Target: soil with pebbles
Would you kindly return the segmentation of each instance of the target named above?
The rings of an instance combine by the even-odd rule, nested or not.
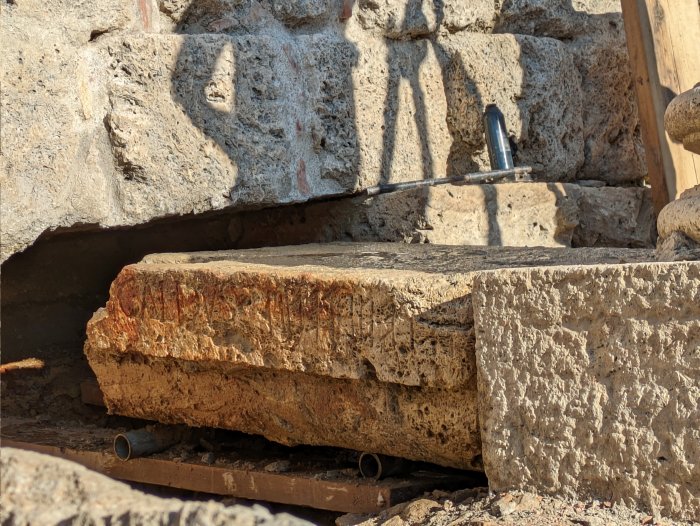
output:
[[[490,494],[486,488],[476,488],[449,493],[437,491],[418,499],[397,505],[377,515],[344,515],[336,520],[337,526],[406,526],[413,525],[436,526],[620,526],[642,526],[699,525],[691,522],[682,523],[652,516],[615,503],[593,500],[586,502],[572,501],[517,491],[499,494]]]

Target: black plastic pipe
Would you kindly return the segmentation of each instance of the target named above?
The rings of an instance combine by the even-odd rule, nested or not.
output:
[[[123,433],[116,435],[113,445],[115,455],[121,460],[127,460],[148,455],[166,450],[169,447],[179,442],[182,437],[182,430],[178,428],[164,427],[157,427],[153,428],[144,428]]]
[[[362,477],[378,480],[394,475],[404,473],[410,469],[412,463],[404,459],[400,458],[364,452],[360,455],[359,462],[359,469]]]
[[[504,117],[502,113],[495,104],[489,104],[486,108],[483,116],[486,140],[491,167],[494,170],[508,170],[514,168],[514,164],[510,144],[508,139]]]

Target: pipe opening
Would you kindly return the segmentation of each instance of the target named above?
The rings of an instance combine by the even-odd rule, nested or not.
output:
[[[123,434],[120,434],[115,437],[113,449],[116,456],[121,460],[129,460],[132,454],[132,450],[131,445],[127,437]]]
[[[373,453],[362,453],[359,460],[359,467],[361,475],[365,478],[369,478],[378,480],[382,474],[382,462],[378,455]]]

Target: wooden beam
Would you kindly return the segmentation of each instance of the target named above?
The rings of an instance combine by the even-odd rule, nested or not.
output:
[[[347,513],[375,513],[433,489],[455,489],[474,485],[479,480],[462,475],[431,473],[425,476],[409,476],[378,481],[360,478],[353,470],[328,470],[330,466],[318,465],[318,459],[309,459],[310,468],[291,470],[287,472],[269,472],[263,467],[275,459],[269,458],[261,462],[257,450],[246,460],[246,451],[236,450],[237,462],[228,464],[223,456],[213,466],[194,459],[174,460],[165,453],[126,461],[119,460],[110,449],[116,431],[104,428],[41,425],[28,419],[8,418],[3,424],[0,446],[28,450],[63,458],[80,464],[90,469],[120,480],[157,485],[205,493],[309,507]]]
[[[663,118],[666,107],[673,97],[691,88],[700,78],[700,53],[698,49],[700,41],[700,11],[697,0],[622,0],[622,8],[631,67],[637,96],[642,137],[645,145],[649,178],[652,188],[652,194],[657,215],[663,206],[680,195],[683,191],[700,183],[700,159],[669,138],[664,129]]]
[[[64,458],[116,479],[183,489],[199,492],[295,505],[340,512],[369,513],[377,512],[397,503],[394,497],[399,489],[408,490],[408,484],[368,484],[327,481],[282,474],[248,471],[191,463],[149,458],[138,458],[123,462],[111,453],[78,450],[4,439],[2,443],[3,447],[12,447]],[[422,486],[414,495],[419,494],[426,488]]]

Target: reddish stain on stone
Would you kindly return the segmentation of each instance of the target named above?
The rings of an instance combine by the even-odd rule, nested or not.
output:
[[[300,158],[296,175],[298,188],[301,193],[305,195],[310,195],[310,190],[306,176],[306,169],[304,160]]]
[[[298,65],[293,57],[291,52],[291,48],[289,44],[283,44],[282,48],[293,69],[298,72],[299,68]]]
[[[296,129],[297,135],[301,135],[303,130],[303,128],[301,123],[298,118],[296,121]]]
[[[346,21],[352,16],[352,11],[355,1],[356,0],[343,0],[342,10],[339,19],[342,23]]]
[[[148,0],[137,0],[137,4],[141,18],[144,30],[148,30],[152,29],[151,24],[151,6]]]

